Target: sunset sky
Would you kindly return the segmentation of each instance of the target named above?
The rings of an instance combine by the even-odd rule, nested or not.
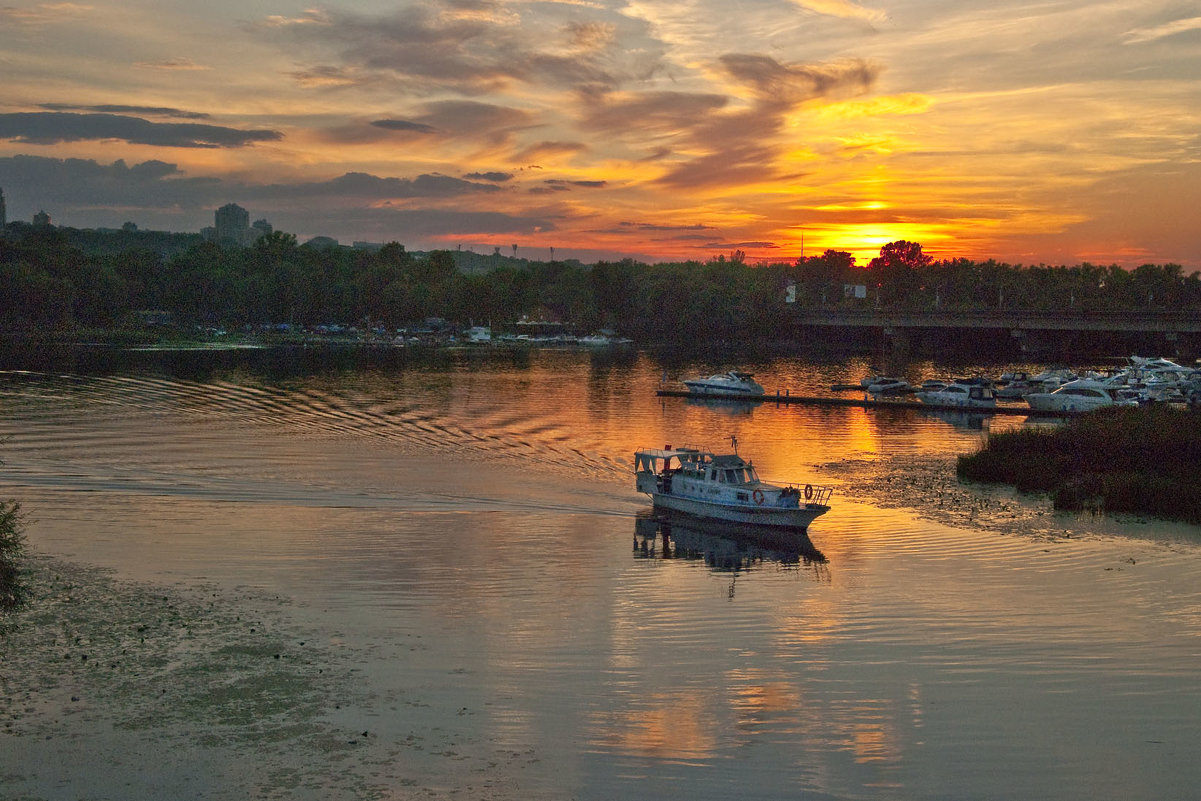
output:
[[[58,225],[194,231],[213,223],[213,209],[233,201],[303,241],[313,236],[403,244],[412,251],[439,247],[550,258],[670,260],[705,259],[743,249],[751,260],[791,261],[829,248],[852,251],[863,263],[893,239],[918,240],[931,255],[1038,264],[1175,262],[1201,270],[1201,6],[1193,0],[994,0],[988,4],[946,0],[533,0],[363,1],[315,5],[285,0],[90,0],[0,5],[0,181],[11,222],[44,209]]]

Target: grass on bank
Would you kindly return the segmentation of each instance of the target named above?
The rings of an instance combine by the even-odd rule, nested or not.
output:
[[[24,551],[24,525],[19,503],[12,501],[0,501],[0,611],[11,609],[20,604],[24,594],[18,561]]]
[[[1053,429],[1026,429],[991,435],[986,446],[976,454],[958,457],[957,473],[961,479],[1012,484],[1019,490],[1050,492],[1056,509],[1135,513],[1201,524],[1201,413],[1151,405],[1147,407],[1109,407],[1085,414]]]

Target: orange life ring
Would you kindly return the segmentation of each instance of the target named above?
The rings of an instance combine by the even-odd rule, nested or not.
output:
[[[764,494],[762,490],[756,489],[753,493],[753,498],[757,504],[762,505],[764,501]]]
[[[807,501],[808,500],[812,499],[813,494],[813,490],[812,485],[807,484],[804,489],[804,495]]]

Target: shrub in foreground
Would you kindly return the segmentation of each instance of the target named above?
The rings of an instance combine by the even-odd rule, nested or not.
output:
[[[23,552],[24,542],[23,532],[24,526],[19,504],[14,501],[0,501],[0,610],[13,608],[19,604],[23,596],[18,560]]]

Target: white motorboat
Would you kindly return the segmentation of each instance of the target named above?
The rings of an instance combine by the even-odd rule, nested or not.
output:
[[[471,343],[482,344],[492,342],[492,332],[490,326],[473,326],[465,332],[466,340]]]
[[[921,402],[932,405],[962,408],[996,408],[996,396],[989,382],[970,379],[958,379],[940,388],[920,389],[916,394]]]
[[[1130,405],[1132,401],[1120,400],[1115,397],[1116,386],[1107,382],[1090,379],[1079,379],[1065,383],[1052,392],[1042,392],[1030,393],[1025,396],[1026,401],[1032,409],[1040,411],[1087,411],[1113,405]]]
[[[882,376],[878,376],[865,386],[865,390],[873,396],[906,394],[913,391],[913,387],[905,380],[891,377]]]
[[[1019,400],[1027,394],[1042,389],[1041,385],[1033,381],[1025,371],[1016,371],[1002,374],[1000,382],[994,391],[997,398]]]
[[[642,449],[635,453],[636,489],[650,496],[655,507],[687,514],[700,518],[805,531],[814,519],[828,511],[832,488],[810,484],[775,485],[761,481],[752,463],[735,454],[717,454],[693,447],[673,448],[669,446],[663,449]]]
[[[590,347],[606,347],[631,344],[632,340],[625,338],[613,336],[603,333],[598,332],[585,336],[581,336],[576,340],[579,345]]]
[[[1080,379],[1078,375],[1067,367],[1052,367],[1028,378],[1028,382],[1035,387],[1034,391],[1048,394],[1058,387],[1066,383]]]
[[[746,397],[761,396],[765,394],[765,390],[760,384],[753,380],[753,374],[744,371],[732,370],[725,373],[712,375],[705,378],[685,379],[684,383],[693,395],[720,397]]]

